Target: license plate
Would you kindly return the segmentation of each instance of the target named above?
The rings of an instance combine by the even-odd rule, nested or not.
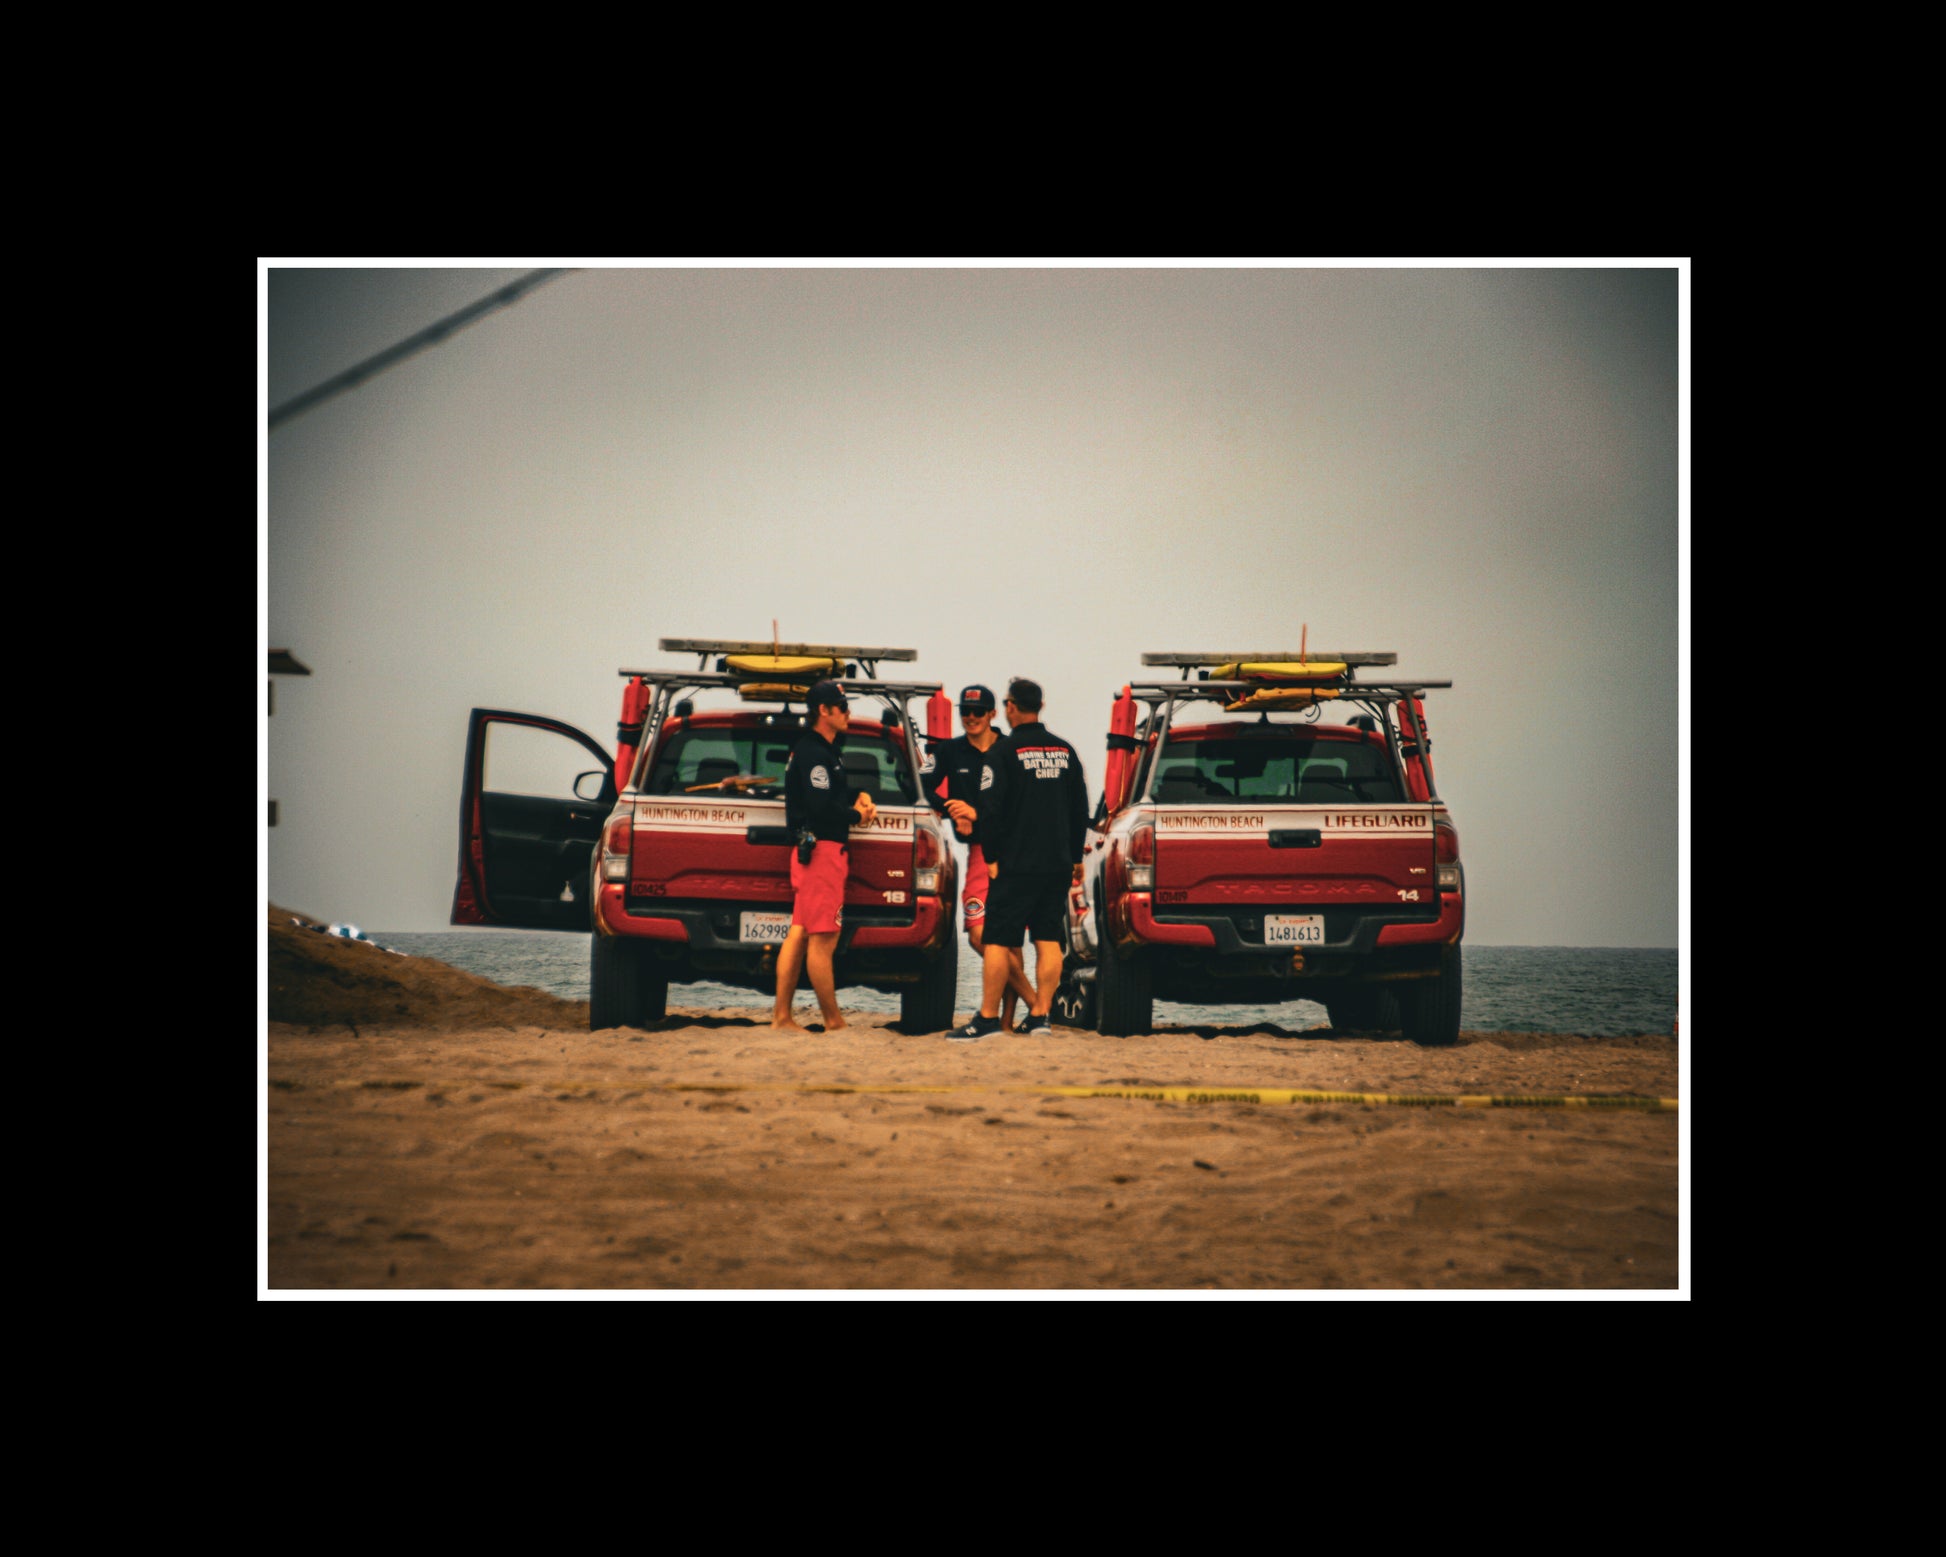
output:
[[[1323,915],[1270,914],[1265,916],[1264,939],[1266,945],[1320,945],[1326,940]]]
[[[746,911],[740,914],[740,941],[747,943],[780,943],[785,940],[792,919],[789,913]]]

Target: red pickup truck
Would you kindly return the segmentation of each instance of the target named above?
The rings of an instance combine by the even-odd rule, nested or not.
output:
[[[1116,699],[1111,721],[1106,782],[1069,915],[1070,954],[1055,1008],[1056,1019],[1118,1036],[1150,1030],[1155,997],[1208,1004],[1319,1000],[1339,1029],[1398,1029],[1421,1045],[1451,1045],[1459,1030],[1465,895],[1456,828],[1435,789],[1422,694],[1449,681],[1358,680],[1361,669],[1394,664],[1396,655],[1312,653],[1145,653],[1143,664],[1180,666],[1182,680],[1130,683]]]
[[[670,984],[707,979],[775,995],[775,956],[789,926],[792,898],[782,782],[790,752],[803,732],[803,698],[811,680],[828,673],[844,685],[855,709],[842,754],[851,784],[872,794],[877,814],[852,832],[843,926],[833,962],[838,983],[898,992],[905,1032],[938,1032],[952,1026],[957,975],[956,867],[943,824],[919,796],[923,738],[911,722],[912,699],[926,699],[929,732],[948,708],[939,684],[877,680],[876,661],[914,659],[913,650],[663,638],[662,650],[698,654],[696,670],[620,670],[626,681],[614,753],[563,721],[503,710],[472,710],[462,788],[459,864],[451,923],[590,931],[591,1027],[646,1026],[663,1018]],[[700,697],[729,706],[698,708]]]

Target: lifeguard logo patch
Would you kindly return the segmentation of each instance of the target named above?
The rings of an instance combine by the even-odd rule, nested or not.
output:
[[[989,767],[982,767],[980,786],[982,791],[990,789],[993,783],[993,770]]]
[[[827,769],[821,765],[815,765],[810,769],[809,780],[813,787],[828,790],[831,786],[831,781]]]
[[[936,755],[928,749],[921,764],[921,773],[929,775],[935,771],[937,763]]]

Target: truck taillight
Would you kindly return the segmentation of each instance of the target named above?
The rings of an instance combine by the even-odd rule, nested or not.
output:
[[[1447,820],[1436,820],[1434,828],[1436,879],[1438,888],[1442,890],[1459,890],[1461,883],[1461,874],[1459,864],[1460,852],[1456,828]]]
[[[614,814],[604,828],[602,839],[602,852],[601,867],[603,881],[622,882],[628,877],[633,826],[632,808],[625,807]]]
[[[936,895],[940,887],[941,863],[941,849],[938,836],[927,827],[921,826],[915,829],[914,880],[915,890],[919,893]]]
[[[1132,830],[1129,840],[1128,861],[1128,888],[1133,891],[1149,891],[1153,889],[1154,877],[1154,830],[1151,824],[1143,823]]]

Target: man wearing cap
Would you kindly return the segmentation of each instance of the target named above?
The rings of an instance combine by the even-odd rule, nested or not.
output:
[[[993,691],[981,684],[965,686],[958,699],[964,733],[928,751],[922,771],[928,802],[937,814],[951,818],[968,851],[962,910],[968,943],[975,952],[983,955],[986,904],[989,888],[989,871],[981,839],[976,810],[986,756],[1001,738],[992,727],[995,704]],[[1010,964],[1002,1011],[1002,1030],[1012,1031],[1017,996],[1033,1002],[1034,990],[1025,973],[1017,938],[1010,948]]]
[[[821,680],[811,687],[806,708],[813,722],[792,753],[784,778],[786,824],[796,839],[808,833],[815,840],[807,861],[802,847],[792,852],[791,877],[794,896],[792,921],[777,959],[777,991],[771,1030],[806,1035],[793,1018],[792,1007],[800,971],[808,971],[828,1034],[847,1027],[835,998],[833,956],[841,927],[850,828],[871,821],[876,809],[870,794],[853,790],[839,754],[849,722],[849,706],[842,688],[835,681]]]
[[[1052,1035],[1048,1011],[1061,974],[1068,889],[1079,880],[1088,815],[1084,775],[1077,750],[1041,724],[1042,689],[1026,677],[1012,680],[1005,706],[1010,733],[987,753],[976,810],[992,878],[985,916],[981,1013],[949,1036],[966,1041],[999,1031],[999,1002],[1008,977],[1005,949],[1031,933],[1037,953],[1035,992],[1024,1034]]]

